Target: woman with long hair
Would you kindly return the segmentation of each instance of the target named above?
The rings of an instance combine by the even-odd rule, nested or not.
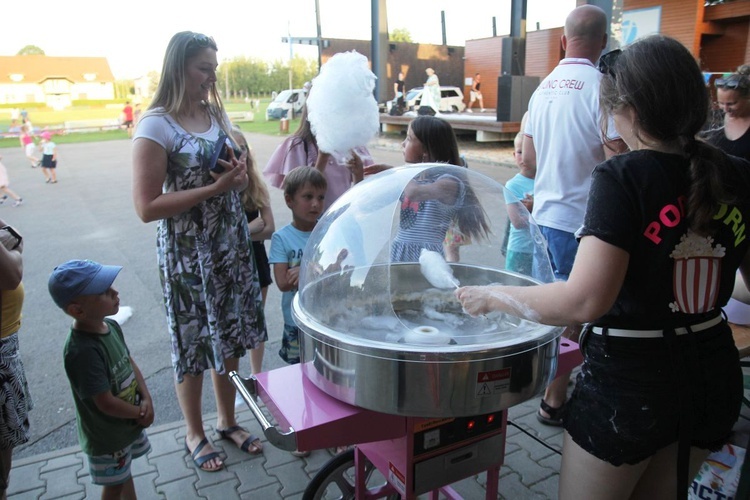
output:
[[[750,211],[750,164],[695,139],[706,120],[709,99],[700,68],[688,50],[673,38],[655,35],[600,57],[599,68],[603,74],[599,101],[630,150],[595,167],[583,227],[578,231],[579,247],[569,280],[536,286],[468,286],[455,291],[465,310],[474,316],[497,310],[548,325],[586,324],[579,341],[585,359],[570,401],[564,406],[563,423],[565,429],[559,494],[561,499],[684,498],[691,479],[710,451],[719,449],[727,440],[739,413],[742,395],[742,375],[732,333],[721,312],[732,293],[738,267],[747,284],[750,280],[750,241],[743,236]]]
[[[308,118],[308,111],[306,103],[303,108],[298,129],[294,134],[283,141],[274,152],[263,170],[263,175],[272,186],[282,188],[285,176],[294,169],[301,166],[308,166],[317,168],[326,178],[328,186],[326,193],[325,204],[326,209],[347,190],[356,183],[362,180],[362,167],[372,164],[372,159],[368,150],[364,147],[357,147],[350,152],[351,156],[348,160],[339,159],[330,153],[320,152]]]
[[[211,473],[223,469],[223,460],[205,435],[202,417],[203,372],[210,371],[217,405],[216,437],[228,440],[246,453],[256,454],[262,451],[261,441],[237,424],[235,409],[235,389],[228,377],[229,372],[238,368],[240,357],[267,337],[257,272],[249,242],[250,237],[240,197],[248,182],[245,152],[235,157],[232,148],[228,148],[227,159],[218,159],[219,170],[211,165],[215,150],[226,146],[222,135],[231,136],[229,121],[216,87],[217,47],[213,38],[186,30],[174,35],[168,45],[163,63],[162,77],[151,105],[138,124],[133,145],[133,195],[136,212],[144,222],[157,221],[157,255],[171,341],[176,392],[186,425],[185,448],[197,468]]]
[[[750,65],[742,65],[732,74],[715,80],[714,85],[716,89],[717,103],[724,115],[722,127],[708,132],[706,136],[707,141],[726,152],[750,161]]]

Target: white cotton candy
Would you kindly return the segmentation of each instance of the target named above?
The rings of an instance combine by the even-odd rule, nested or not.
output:
[[[454,288],[458,288],[459,284],[458,280],[453,275],[452,270],[440,253],[432,251],[426,249],[422,249],[419,257],[420,269],[422,274],[432,286],[443,289]]]
[[[133,309],[129,306],[121,306],[116,314],[107,317],[114,320],[120,325],[122,325],[131,317],[133,313]]]
[[[355,51],[334,54],[323,66],[319,74],[313,81],[313,85],[307,100],[308,118],[319,148],[322,151],[346,157],[351,149],[366,145],[379,130],[379,112],[377,103],[373,95],[376,77],[369,68],[367,58]]]

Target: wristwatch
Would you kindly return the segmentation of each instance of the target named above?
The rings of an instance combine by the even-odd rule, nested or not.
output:
[[[0,230],[4,230],[6,231],[17,240],[15,244],[10,250],[14,250],[18,248],[22,242],[22,236],[16,232],[12,226],[6,225],[7,226],[0,227]]]

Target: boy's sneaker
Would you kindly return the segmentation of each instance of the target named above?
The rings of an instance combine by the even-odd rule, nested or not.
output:
[[[4,204],[4,202],[8,199],[8,195],[3,195],[1,199],[0,197],[0,205]]]
[[[13,207],[17,207],[21,205],[23,203],[23,199],[21,198],[20,198],[14,202]]]
[[[470,108],[469,108],[465,111],[468,113],[473,113],[472,109]]]
[[[234,406],[235,406],[235,410],[241,410],[245,408],[246,404],[244,398],[237,392],[235,397],[235,401]]]

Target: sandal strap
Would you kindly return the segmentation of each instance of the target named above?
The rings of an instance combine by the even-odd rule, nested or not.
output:
[[[542,399],[540,401],[540,408],[544,411],[549,415],[551,419],[556,420],[564,405],[564,404],[556,408],[552,407],[548,404]]]

